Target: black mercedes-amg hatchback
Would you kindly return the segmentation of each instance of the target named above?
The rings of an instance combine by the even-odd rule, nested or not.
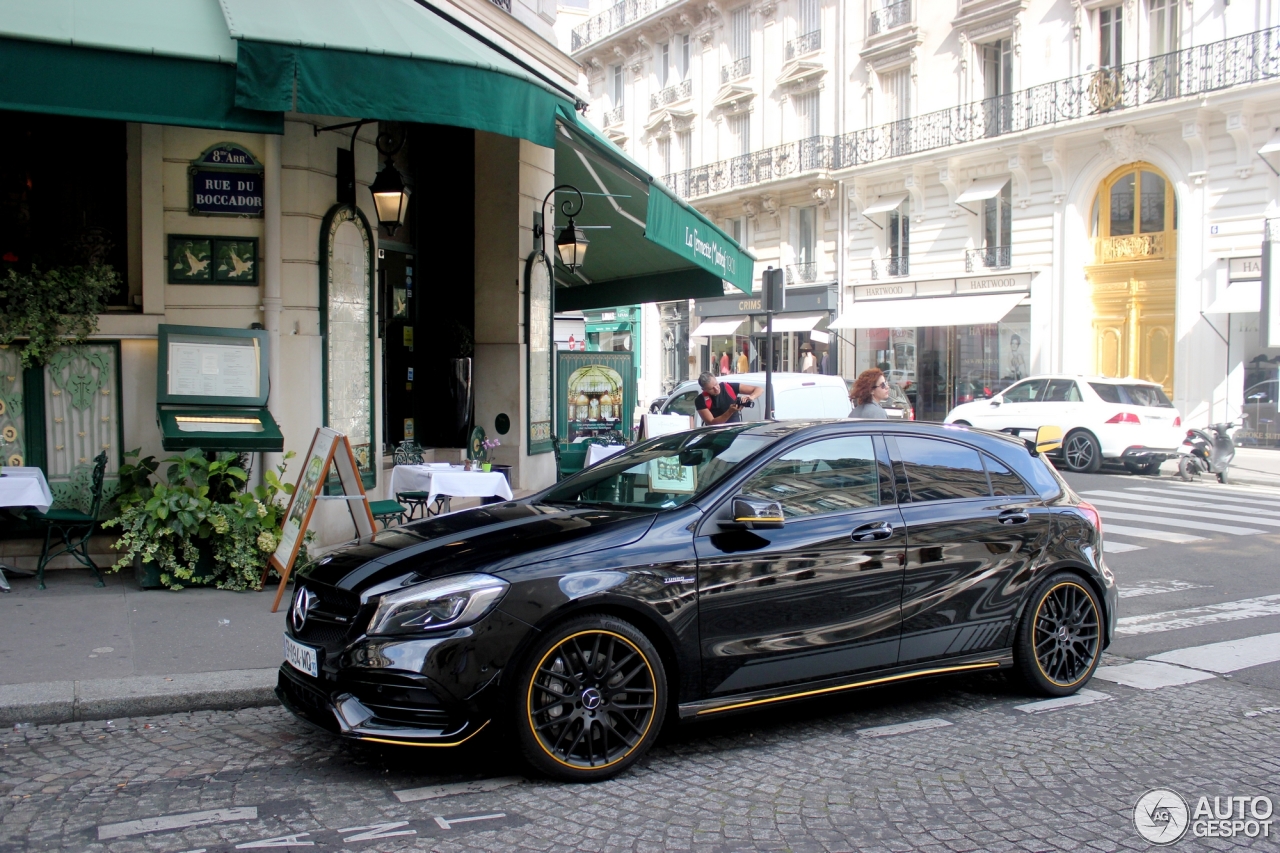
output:
[[[530,498],[422,520],[335,550],[301,570],[290,609],[277,694],[295,714],[344,736],[382,743],[445,747],[462,744],[487,727],[511,726],[528,762],[545,773],[567,780],[592,781],[620,773],[645,753],[667,719],[702,719],[907,679],[1009,668],[1035,692],[1067,696],[1088,682],[1115,629],[1116,586],[1103,558],[1098,512],[1074,493],[1040,454],[1054,445],[1043,430],[1039,442],[965,428],[878,421],[725,425],[645,441]]]

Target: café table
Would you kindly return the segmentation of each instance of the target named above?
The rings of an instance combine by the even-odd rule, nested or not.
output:
[[[54,502],[47,482],[41,469],[37,467],[8,466],[0,468],[0,508],[4,508],[10,514],[20,517],[23,510],[30,509],[46,512]],[[4,579],[5,574],[16,577],[31,577],[34,573],[8,566],[0,565],[0,590],[7,591],[7,583]]]
[[[441,512],[450,512],[449,499],[455,497],[489,497],[511,500],[513,495],[506,476],[500,472],[466,471],[460,466],[453,466],[445,463],[394,465],[388,481],[388,497],[394,498],[398,493],[413,492],[424,492],[429,495],[425,506],[430,507],[439,497],[445,502]]]
[[[597,445],[593,444],[588,446],[585,458],[584,467],[589,467],[626,449],[626,445],[615,444],[613,445]]]

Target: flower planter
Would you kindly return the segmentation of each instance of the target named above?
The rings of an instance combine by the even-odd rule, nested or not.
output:
[[[216,582],[216,568],[213,555],[213,544],[206,540],[197,542],[197,549],[199,553],[193,578],[189,580],[179,580],[183,587],[204,586],[213,586]],[[135,578],[140,588],[145,590],[166,588],[160,579],[161,571],[158,565],[154,562],[143,563],[140,557],[135,557],[134,562]]]

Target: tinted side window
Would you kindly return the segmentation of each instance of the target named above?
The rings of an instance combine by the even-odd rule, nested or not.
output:
[[[743,487],[743,493],[753,497],[780,501],[786,517],[804,516],[872,507],[879,505],[879,479],[872,438],[864,435],[838,437],[810,443],[788,451],[772,461]]]
[[[692,390],[672,398],[666,408],[664,413],[679,414],[691,416],[695,416],[695,406],[694,404],[698,391]]]
[[[1027,402],[1040,401],[1045,384],[1044,380],[1030,380],[1013,386],[1002,394],[1005,402]]]
[[[1095,391],[1104,402],[1114,404],[1121,404],[1122,402],[1118,386],[1106,383],[1089,383],[1091,388]]]
[[[1172,408],[1172,404],[1159,386],[1154,386],[1133,384],[1120,386],[1128,397],[1131,404],[1139,406]]]
[[[896,440],[908,480],[911,503],[990,496],[988,482],[979,453],[971,448],[949,442],[924,438],[897,436]]]
[[[1044,398],[1044,402],[1077,402],[1081,401],[1080,393],[1075,382],[1071,380],[1058,379],[1049,381]]]
[[[993,494],[997,496],[1018,496],[1030,493],[1030,491],[1020,477],[1003,464],[991,456],[984,454],[983,458],[986,464]]]

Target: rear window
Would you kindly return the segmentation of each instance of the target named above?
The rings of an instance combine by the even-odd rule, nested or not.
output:
[[[983,456],[991,483],[993,494],[997,496],[1018,496],[1027,494],[1028,490],[1021,478],[1002,463],[985,453]]]
[[[1119,387],[1116,385],[1105,383],[1097,383],[1091,382],[1089,384],[1092,389],[1104,402],[1114,404],[1122,404],[1122,400]]]
[[[1123,394],[1129,398],[1128,402],[1132,405],[1138,406],[1172,408],[1172,404],[1163,391],[1159,386],[1139,384],[1118,385]]]
[[[1029,477],[1034,490],[1043,500],[1050,500],[1063,493],[1066,485],[1047,456],[1041,455],[1031,460],[1031,464],[1024,466],[1024,471]]]

